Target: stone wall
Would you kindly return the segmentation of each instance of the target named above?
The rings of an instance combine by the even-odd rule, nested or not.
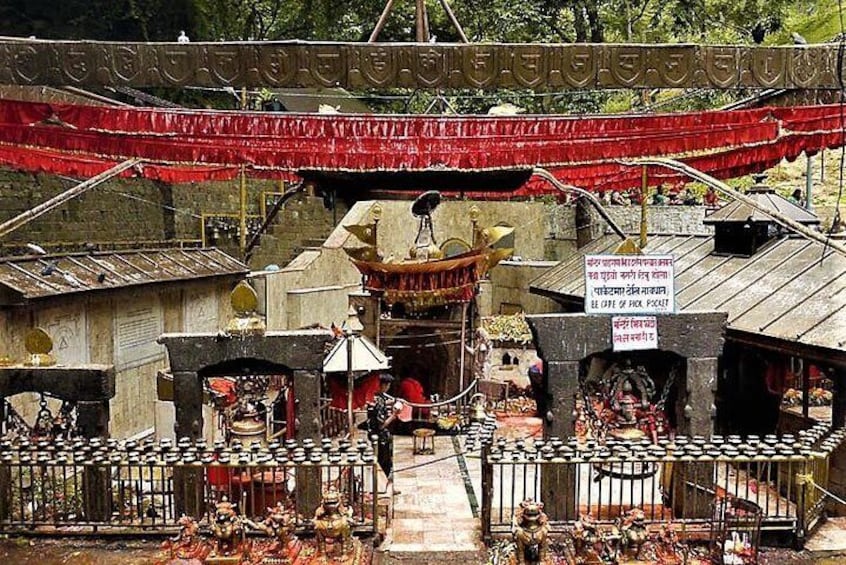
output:
[[[528,293],[530,283],[550,268],[554,267],[557,263],[553,261],[534,261],[530,262],[516,261],[504,261],[490,271],[490,311],[480,314],[484,316],[511,313],[521,311],[531,314],[553,313],[559,311],[559,305],[553,300],[537,295]]]
[[[154,342],[158,335],[151,335],[151,341],[145,344],[146,353],[130,356],[117,350],[118,334],[123,315],[140,305],[149,305],[156,324],[155,333],[185,331],[190,323],[194,331],[203,330],[213,331],[223,326],[232,315],[228,297],[235,283],[233,278],[227,277],[174,284],[148,285],[141,287],[82,293],[34,301],[26,306],[10,308],[0,312],[0,339],[4,353],[20,361],[25,355],[23,343],[26,332],[37,324],[45,328],[54,340],[54,353],[59,363],[67,365],[94,363],[116,366],[116,393],[110,404],[111,415],[110,430],[112,437],[126,437],[146,431],[155,425],[156,373],[167,366],[165,350]],[[32,425],[38,408],[38,395],[22,394],[12,398],[14,407]]]
[[[127,246],[154,246],[168,240],[186,240],[196,244],[202,240],[201,220],[202,214],[225,214],[238,216],[240,207],[240,186],[238,181],[181,184],[173,185],[141,179],[114,179],[94,188],[4,237],[2,254],[18,249],[27,242],[35,242],[51,251],[71,247],[77,248],[84,243]],[[258,268],[273,263],[283,266],[308,245],[318,245],[334,228],[333,220],[342,218],[347,208],[341,199],[336,203],[337,211],[325,209],[322,198],[303,194],[289,201],[282,209],[254,255],[252,265]],[[36,175],[0,168],[0,222],[11,218],[73,187],[78,181],[47,175]],[[247,214],[257,216],[261,215],[264,193],[277,193],[284,189],[277,180],[247,179]],[[238,255],[238,238],[232,237],[207,244],[213,244],[234,256]]]

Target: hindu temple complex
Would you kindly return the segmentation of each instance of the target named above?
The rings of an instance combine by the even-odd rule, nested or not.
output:
[[[393,12],[388,1],[365,42],[236,41],[122,42],[0,37],[0,533],[0,554],[16,562],[123,563],[237,565],[484,563],[523,565],[833,563],[846,558],[846,229],[843,224],[844,40],[792,44],[490,43],[470,40],[448,1],[429,2],[450,25],[457,42],[437,42],[423,1],[413,10],[414,42],[378,41]],[[500,103],[487,114],[462,114],[450,105],[450,90],[493,93],[713,91],[746,93],[724,108],[603,114],[522,113]],[[357,93],[382,89],[435,93],[424,113],[378,113]],[[239,109],[193,108],[167,99],[170,92],[234,93]],[[838,196],[822,203],[813,190],[839,176]],[[789,165],[801,174],[784,181]]]

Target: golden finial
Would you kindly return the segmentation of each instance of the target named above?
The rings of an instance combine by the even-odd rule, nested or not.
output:
[[[479,218],[480,214],[480,210],[478,206],[474,204],[475,205],[472,205],[469,211],[469,216],[472,222],[477,222]]]
[[[225,331],[230,334],[243,336],[248,335],[263,335],[266,329],[265,322],[257,315],[258,302],[258,298],[254,289],[245,281],[240,281],[230,295],[231,306],[235,313],[235,317],[230,320]]]
[[[27,332],[24,343],[28,358],[24,365],[31,366],[51,366],[56,364],[56,360],[51,354],[53,347],[53,342],[47,332],[41,328],[33,328]]]
[[[381,220],[383,209],[381,205],[377,202],[372,206],[371,211],[371,216],[373,220],[377,222]]]

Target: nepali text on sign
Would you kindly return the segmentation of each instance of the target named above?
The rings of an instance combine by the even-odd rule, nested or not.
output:
[[[585,312],[589,314],[661,314],[674,312],[674,280],[673,257],[662,255],[636,256],[628,255],[586,255],[585,260]]]
[[[611,320],[612,328],[612,351],[618,351],[658,349],[657,317],[653,316],[613,316]]]

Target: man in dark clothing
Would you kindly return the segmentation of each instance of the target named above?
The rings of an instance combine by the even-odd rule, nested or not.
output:
[[[392,485],[393,479],[392,471],[393,467],[393,439],[389,427],[397,417],[398,411],[392,400],[387,394],[394,379],[389,373],[381,373],[380,378],[380,391],[374,396],[374,402],[369,414],[369,434],[378,436],[378,462],[387,477],[388,485]]]

